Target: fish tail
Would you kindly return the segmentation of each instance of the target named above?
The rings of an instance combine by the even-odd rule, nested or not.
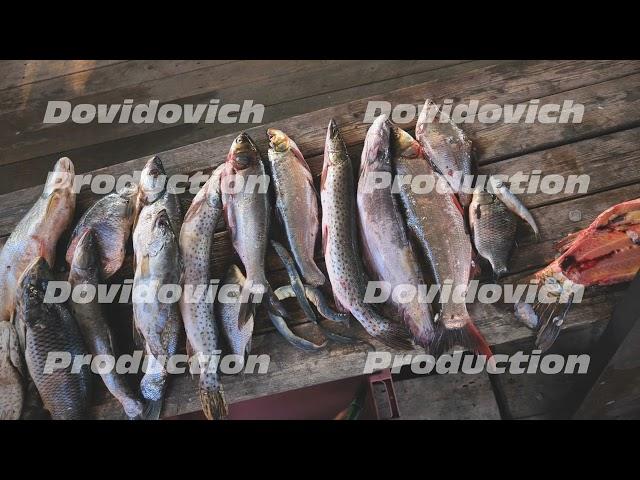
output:
[[[162,398],[158,400],[148,400],[145,406],[144,410],[141,415],[141,419],[146,420],[159,420],[162,409],[163,403],[163,398]]]
[[[199,389],[199,396],[205,417],[209,420],[220,420],[226,418],[228,414],[228,408],[221,385],[217,390],[211,390]]]
[[[315,263],[311,259],[311,261],[304,262],[301,266],[301,270],[306,283],[314,287],[320,286],[324,284],[326,280],[323,273]]]
[[[353,313],[370,335],[390,348],[401,350],[409,350],[414,348],[410,334],[404,325],[397,323],[392,323],[369,308],[355,311]]]
[[[481,332],[477,328],[472,321],[468,321],[462,327],[456,328],[448,328],[441,322],[437,323],[433,339],[430,350],[433,355],[439,356],[453,349],[454,347],[459,346],[476,354],[486,356],[489,360],[493,355],[491,349]]]

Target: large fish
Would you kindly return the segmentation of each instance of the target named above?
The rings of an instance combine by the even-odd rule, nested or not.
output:
[[[426,285],[417,259],[408,238],[398,201],[391,188],[393,171],[390,138],[390,125],[385,114],[381,115],[373,123],[367,133],[360,163],[360,175],[357,194],[358,216],[365,263],[370,273],[378,280],[387,282],[393,291],[400,286],[410,285],[414,287]],[[420,301],[419,296],[415,294],[410,301],[389,300],[405,323],[417,344],[428,348],[434,330],[430,305],[425,301]],[[388,176],[390,180],[376,185],[376,178],[382,179],[383,174]]]
[[[177,196],[166,188],[166,175],[159,157],[153,157],[147,163],[142,173],[138,200],[142,206],[133,233],[133,241],[135,268],[134,275],[133,290],[154,292],[162,285],[181,285],[183,273],[183,265],[179,249],[178,236],[182,223],[180,207]],[[148,354],[158,360],[160,356],[174,356],[177,352],[182,329],[177,297],[170,301],[161,302],[156,293],[153,298],[133,298],[133,309],[135,326],[145,340],[145,348]],[[141,393],[148,403],[144,418],[159,418],[168,375],[167,369],[163,366],[155,365],[159,367],[146,372],[141,382]]]
[[[435,283],[442,288],[446,280],[452,283],[452,291],[458,291],[460,298],[452,294],[448,299],[441,299],[435,334],[431,349],[435,354],[439,354],[456,346],[460,346],[490,356],[490,350],[479,330],[475,327],[463,301],[469,281],[472,258],[472,249],[469,237],[465,230],[464,219],[459,205],[453,194],[438,192],[436,188],[428,192],[416,191],[410,183],[403,182],[400,191],[400,196],[409,228],[416,238],[429,261]],[[440,181],[440,176],[425,159],[419,143],[403,130],[394,125],[392,129],[392,143],[397,176],[408,178],[428,178],[419,176],[435,176],[435,182]]]
[[[98,301],[98,296],[94,295],[90,301],[71,301],[69,305],[77,322],[87,347],[93,355],[107,355],[115,358],[115,339],[106,319],[103,307]],[[76,242],[70,268],[68,280],[72,289],[80,291],[84,289],[88,293],[95,292],[101,281],[100,273],[102,265],[99,256],[98,242],[91,228],[85,229]],[[143,404],[128,383],[126,378],[113,370],[101,375],[103,381],[110,392],[121,404],[127,416],[133,418],[139,416],[143,410]]]
[[[250,353],[252,336],[254,324],[254,319],[253,314],[249,317],[244,325],[240,327],[238,322],[240,310],[240,306],[239,302],[241,290],[245,282],[245,277],[236,265],[231,265],[223,281],[223,285],[227,291],[223,302],[218,302],[216,306],[216,311],[232,354],[237,355],[243,358]]]
[[[356,204],[352,164],[341,135],[335,122],[331,120],[329,124],[325,143],[324,160],[321,184],[322,220],[322,232],[324,256],[330,281],[337,306],[344,311],[349,311],[362,325],[368,333],[380,341],[394,348],[411,348],[411,343],[407,337],[408,333],[401,324],[392,323],[383,317],[364,301],[367,288],[367,280],[359,250],[356,217]]]
[[[136,213],[136,197],[138,190],[137,186],[133,185],[123,189],[119,192],[107,195],[100,199],[83,214],[73,231],[68,249],[66,253],[66,261],[70,265],[72,261],[75,249],[78,241],[87,229],[92,229],[95,238],[97,251],[101,264],[101,277],[105,280],[109,278],[121,267],[125,257],[127,242],[130,236],[133,223]]]
[[[294,141],[281,131],[276,129],[267,129],[270,142],[268,153],[276,195],[276,207],[285,229],[290,248],[297,265],[305,281],[312,286],[318,286],[324,283],[325,277],[314,261],[314,249],[319,226],[317,195],[310,170],[302,154]]]
[[[43,257],[37,257],[25,271],[20,281],[20,291],[16,308],[16,322],[25,328],[25,345],[24,354],[29,374],[35,385],[45,407],[54,419],[83,419],[87,417],[91,379],[88,365],[83,365],[77,373],[73,371],[74,360],[78,355],[88,355],[82,336],[75,319],[65,303],[53,303],[45,302],[45,295],[49,281],[53,278],[49,266]],[[48,355],[53,352],[62,352],[71,355],[72,362],[67,368],[55,368],[49,372],[45,371]]]
[[[230,148],[221,177],[223,207],[233,246],[244,266],[246,273],[245,288],[250,288],[253,294],[266,295],[269,308],[283,316],[289,316],[275,297],[267,280],[265,272],[265,257],[268,245],[271,209],[268,194],[269,178],[265,171],[261,156],[255,144],[245,132],[236,137]],[[241,307],[239,325],[241,329],[253,313],[253,306],[245,302]]]
[[[74,177],[74,168],[72,162],[64,156],[55,165],[53,171],[48,178],[42,194],[33,206],[17,225],[7,240],[0,254],[0,321],[10,319],[14,310],[19,278],[26,268],[36,257],[41,256],[51,265],[55,263],[56,245],[61,235],[71,223],[75,209],[75,193],[73,189]],[[22,338],[22,332],[18,331],[18,335]]]
[[[22,357],[17,334],[12,324],[7,321],[0,321],[0,420],[16,420],[20,418],[23,408],[24,399],[25,399],[24,379],[26,372]]]
[[[447,181],[456,192],[462,206],[466,208],[471,202],[471,181],[473,172],[471,142],[464,133],[446,114],[439,110],[433,102],[427,100],[422,109],[416,124],[416,138],[424,150],[429,161]]]
[[[214,172],[194,198],[185,216],[179,239],[180,250],[184,265],[184,287],[193,289],[193,295],[185,293],[180,297],[180,309],[191,354],[204,355],[210,359],[220,351],[220,335],[216,324],[213,301],[206,293],[209,286],[210,272],[210,256],[215,228],[222,211],[222,204],[220,186],[220,174],[225,165],[221,165]],[[219,419],[227,416],[227,408],[217,370],[206,368],[200,373],[199,393],[204,413],[208,419]],[[200,288],[201,292],[196,291]]]

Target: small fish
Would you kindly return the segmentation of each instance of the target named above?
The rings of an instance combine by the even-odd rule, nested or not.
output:
[[[22,412],[25,399],[25,394],[24,381],[26,373],[26,368],[23,361],[17,334],[12,324],[7,321],[0,321],[0,420],[16,420],[20,418]]]
[[[529,224],[534,233],[536,240],[539,240],[539,230],[533,217],[529,211],[519,199],[502,181],[493,176],[489,178],[490,190],[495,194],[497,198],[501,200],[509,210],[524,221]]]
[[[41,196],[17,225],[0,252],[0,321],[10,320],[14,311],[19,278],[35,257],[42,256],[51,265],[55,264],[56,246],[61,235],[71,224],[75,210],[76,196],[73,188],[74,178],[74,166],[68,158],[64,157],[57,162],[48,178]],[[18,331],[19,337],[23,345],[23,332]]]
[[[319,286],[324,283],[325,277],[314,261],[314,251],[319,225],[317,194],[309,167],[295,142],[279,129],[267,129],[270,145],[268,155],[271,166],[271,173],[276,193],[276,207],[284,227],[291,251],[298,267],[306,283],[312,286]]]
[[[458,202],[453,194],[432,190],[426,193],[414,191],[410,184],[402,184],[400,192],[400,196],[408,226],[422,248],[423,252],[429,261],[435,283],[442,286],[446,280],[452,282],[452,291],[462,290],[460,298],[464,299],[469,280],[472,260],[472,249],[470,239],[465,230],[465,222]],[[490,357],[491,352],[482,335],[474,324],[464,301],[457,301],[452,294],[446,301],[441,300],[434,338],[430,350],[437,355],[459,346]],[[420,175],[435,176],[437,181],[440,176],[424,157],[420,144],[406,132],[396,126],[392,126],[392,143],[397,174],[406,178],[415,178]]]
[[[268,194],[269,177],[266,173],[260,154],[254,142],[245,132],[236,137],[230,148],[221,177],[223,206],[227,225],[230,231],[233,246],[243,264],[246,274],[245,288],[250,287],[254,293],[266,294],[268,307],[281,316],[288,317],[287,313],[274,295],[265,273],[265,257],[268,245],[271,209]],[[239,321],[241,329],[251,314],[251,302],[243,302]]]
[[[179,247],[178,234],[182,224],[181,210],[177,196],[166,189],[166,175],[159,157],[153,157],[147,163],[142,173],[138,200],[142,206],[133,231],[133,242],[135,267],[134,274],[133,291],[147,290],[154,298],[133,300],[134,321],[136,328],[143,336],[147,353],[157,360],[161,356],[169,357],[177,353],[182,330],[178,301],[161,302],[157,295],[158,287],[165,285],[182,285],[183,265]],[[148,402],[144,417],[157,419],[160,415],[168,374],[164,365],[146,372],[140,384],[142,395]]]
[[[251,312],[244,325],[240,326],[239,321],[240,305],[239,301],[241,292],[245,282],[245,277],[236,265],[231,265],[224,279],[222,288],[227,292],[223,302],[218,302],[216,306],[216,315],[220,320],[223,332],[231,349],[231,353],[240,357],[244,358],[250,353],[252,336],[254,325],[254,311]]]
[[[214,304],[206,295],[206,290],[209,286],[210,272],[210,258],[215,227],[222,212],[220,177],[224,164],[216,169],[194,198],[185,216],[179,239],[180,251],[184,264],[184,287],[194,289],[193,299],[184,293],[180,299],[180,309],[191,354],[213,356],[220,350],[220,336],[215,319]],[[217,370],[207,368],[199,374],[199,394],[205,416],[209,419],[220,419],[225,417],[228,411],[222,387]],[[204,286],[205,290],[198,296],[197,289]]]
[[[337,307],[343,311],[349,311],[362,325],[369,334],[392,348],[407,349],[413,348],[403,325],[392,323],[383,317],[364,301],[367,284],[367,280],[358,245],[358,236],[356,220],[356,207],[352,164],[336,122],[330,120],[325,143],[324,158],[321,186],[323,250],[328,273]]]
[[[392,290],[401,285],[411,285],[417,287],[425,283],[418,261],[406,233],[405,224],[398,201],[391,189],[391,182],[383,188],[380,184],[374,187],[372,179],[377,175],[386,174],[393,175],[393,161],[390,140],[390,125],[385,114],[381,115],[373,123],[367,133],[360,166],[360,175],[357,194],[358,217],[365,263],[374,278],[388,283]],[[427,348],[434,333],[431,309],[428,303],[419,301],[417,294],[410,302],[390,301],[394,309],[405,322],[417,344]]]
[[[109,326],[102,306],[95,295],[93,300],[86,302],[71,301],[69,305],[81,331],[86,345],[93,355],[107,355],[115,357],[115,339]],[[100,260],[98,252],[98,242],[91,228],[86,228],[76,242],[72,259],[71,259],[69,276],[68,280],[73,290],[90,287],[95,290],[101,282],[100,272],[103,265]],[[134,418],[143,413],[143,404],[128,383],[126,377],[120,375],[113,369],[112,371],[101,375],[103,381],[110,392],[121,404],[127,416]]]
[[[53,278],[49,266],[43,257],[37,257],[25,271],[20,280],[20,291],[16,308],[16,321],[25,329],[25,345],[24,354],[29,374],[35,385],[45,407],[54,419],[83,419],[87,417],[90,394],[90,372],[87,365],[83,365],[78,373],[72,371],[73,364],[63,369],[55,369],[51,372],[45,372],[45,366],[50,352],[65,352],[71,355],[72,359],[80,355],[88,355],[80,330],[71,312],[64,303],[49,303],[44,301],[48,282]]]
[[[66,254],[66,261],[70,265],[73,258],[75,248],[79,239],[87,229],[92,229],[96,242],[97,251],[101,264],[101,278],[107,280],[122,266],[125,256],[127,242],[130,236],[134,220],[137,214],[137,205],[136,198],[138,191],[137,185],[130,185],[119,192],[107,195],[101,198],[84,213],[78,222],[72,234]]]

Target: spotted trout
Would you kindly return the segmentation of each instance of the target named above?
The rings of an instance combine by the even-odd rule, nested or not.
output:
[[[386,175],[390,178],[393,173],[390,137],[390,125],[385,114],[381,115],[373,122],[367,133],[361,160],[357,195],[358,217],[365,264],[373,277],[388,284],[392,292],[400,286],[410,285],[414,287],[424,286],[425,282],[417,259],[408,238],[397,197],[393,194],[391,188],[392,182],[384,182],[377,184],[376,179]],[[416,343],[424,347],[429,346],[434,330],[430,305],[425,300],[421,301],[418,294],[408,301],[390,300],[396,313],[404,320]]]
[[[7,240],[0,254],[0,321],[10,319],[13,313],[18,289],[18,280],[27,267],[36,257],[41,256],[51,265],[55,263],[56,246],[61,235],[70,225],[74,215],[76,199],[73,188],[74,176],[74,168],[72,162],[65,157],[58,160],[48,178],[41,195],[32,207],[17,225]],[[18,335],[22,338],[22,332],[18,331]]]
[[[356,217],[356,206],[352,165],[351,161],[339,130],[335,122],[331,120],[329,124],[325,144],[323,169],[321,182],[322,226],[323,250],[328,273],[337,307],[344,311],[349,311],[361,324],[370,335],[392,348],[407,349],[412,347],[408,337],[408,333],[401,324],[389,322],[364,301],[367,288],[367,280],[359,250]]]
[[[133,298],[133,310],[135,327],[144,339],[146,352],[156,360],[176,354],[182,331],[178,302],[179,298],[167,298],[160,302],[158,289],[165,285],[182,286],[183,266],[179,248],[178,234],[182,224],[181,210],[177,196],[166,189],[166,175],[159,157],[153,157],[147,163],[142,173],[138,198],[141,208],[133,233],[134,260],[135,264],[133,290],[150,292],[151,298]],[[168,374],[167,369],[158,360],[155,367],[146,372],[141,382],[140,388],[143,396],[148,402],[144,417],[150,419],[159,419]]]
[[[313,183],[313,179],[310,169],[301,152],[293,140],[280,130],[269,128],[267,132],[270,143],[268,154],[276,195],[276,208],[285,230],[292,254],[305,282],[313,286],[319,286],[324,283],[325,277],[316,264],[314,258],[314,251],[319,224],[317,194]]]
[[[115,339],[107,321],[102,304],[98,302],[97,295],[91,301],[70,301],[69,304],[82,334],[85,344],[93,355],[108,355],[115,358]],[[85,229],[76,243],[71,263],[68,281],[74,291],[85,291],[89,294],[97,289],[101,281],[100,273],[102,264],[99,258],[97,242],[92,229]],[[128,383],[126,377],[117,373],[115,369],[100,375],[103,381],[109,391],[121,404],[127,416],[133,418],[139,416],[143,411],[143,404]]]
[[[441,290],[445,282],[452,282],[452,293],[446,298],[440,298],[440,309],[431,350],[436,356],[457,346],[463,347],[484,355],[491,356],[490,350],[479,330],[475,327],[466,307],[465,298],[469,280],[472,257],[472,249],[469,237],[465,230],[465,224],[461,209],[454,195],[446,192],[442,193],[434,189],[426,193],[413,188],[411,183],[403,182],[400,189],[400,197],[409,229],[416,238],[430,264],[433,278]],[[441,177],[430,165],[424,156],[419,143],[406,132],[396,126],[392,126],[392,145],[396,172],[399,177],[410,178],[434,175],[437,183]]]
[[[216,325],[213,299],[206,295],[210,277],[210,258],[215,227],[222,212],[222,203],[220,185],[220,176],[224,163],[216,169],[194,198],[185,216],[179,239],[180,251],[184,264],[184,293],[180,299],[180,309],[191,353],[211,359],[215,355],[220,353],[220,334]],[[227,416],[227,407],[217,369],[203,368],[199,378],[199,395],[205,416],[209,419],[219,419]],[[186,290],[192,288],[193,294],[188,294]],[[199,293],[197,289],[203,286],[204,290]]]
[[[77,372],[73,371],[74,360],[78,356],[88,354],[82,336],[75,319],[65,303],[53,303],[45,301],[45,295],[49,281],[53,279],[49,266],[43,257],[36,257],[25,271],[20,281],[20,294],[17,301],[16,312],[16,322],[25,328],[25,345],[24,354],[29,374],[35,385],[44,405],[54,420],[81,419],[87,418],[89,401],[91,376],[88,366],[84,364]],[[45,371],[48,355],[53,352],[62,352],[71,355],[72,362],[67,368],[54,368],[50,371]]]

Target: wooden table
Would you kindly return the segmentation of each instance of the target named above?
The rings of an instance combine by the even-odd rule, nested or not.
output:
[[[540,104],[572,100],[585,106],[582,124],[475,123],[462,125],[474,144],[480,173],[511,173],[541,170],[543,174],[590,174],[591,180],[587,194],[521,195],[540,227],[542,237],[537,245],[526,227],[519,230],[518,247],[512,257],[510,279],[519,278],[550,262],[554,256],[553,243],[567,234],[586,226],[609,205],[640,196],[640,61],[442,61],[0,61],[0,245],[39,195],[47,173],[59,156],[68,155],[79,172],[122,174],[141,169],[150,154],[160,154],[168,173],[209,172],[223,160],[240,126],[235,124],[164,125],[160,124],[42,124],[47,100],[68,100],[74,103],[120,103],[130,97],[138,104],[153,99],[174,103],[199,103],[216,97],[223,103],[241,103],[246,98],[265,105],[264,124],[246,130],[266,153],[265,127],[280,128],[296,140],[318,182],[322,164],[322,152],[327,122],[333,117],[340,127],[354,161],[359,158],[367,126],[362,121],[368,99],[421,105],[426,98],[504,104],[540,99]],[[361,374],[367,346],[331,344],[326,350],[313,354],[303,353],[286,344],[263,315],[258,316],[253,351],[272,355],[269,374],[223,378],[228,400],[234,402]],[[514,321],[511,309],[500,305],[474,305],[471,312],[489,342],[498,347],[532,339],[532,332]],[[595,291],[571,310],[563,335],[605,326],[621,287]],[[171,416],[199,410],[196,381],[186,376],[172,379],[162,416]],[[221,223],[215,236],[212,274],[219,279],[233,257],[225,226]],[[119,404],[106,396],[99,399],[94,411],[99,418],[123,418]],[[274,286],[284,284],[286,276],[275,254],[268,258],[268,277]],[[297,309],[291,326],[299,334],[313,339],[316,332]],[[96,200],[97,196],[86,190],[78,195],[77,217]],[[130,306],[114,309],[114,324],[130,322]],[[127,263],[113,281],[131,276],[131,265]],[[192,197],[184,194],[183,203],[187,207]],[[58,257],[63,269],[63,254]]]

